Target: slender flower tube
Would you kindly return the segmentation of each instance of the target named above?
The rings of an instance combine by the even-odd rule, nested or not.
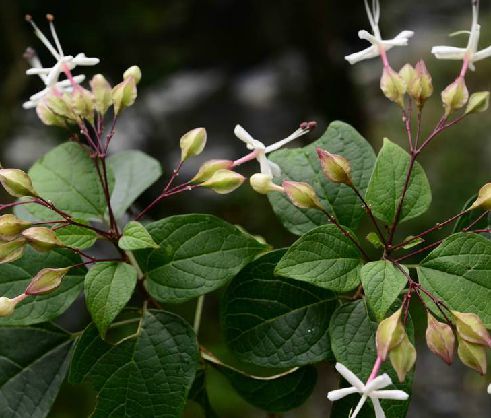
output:
[[[475,69],[475,62],[482,60],[491,56],[491,46],[478,51],[478,47],[480,34],[480,25],[478,24],[479,10],[479,3],[477,0],[473,0],[472,4],[473,12],[473,17],[470,31],[458,32],[470,35],[468,41],[466,48],[461,48],[449,46],[436,46],[432,48],[432,52],[437,59],[450,60],[463,60],[462,76],[464,75],[469,67],[473,72]]]
[[[382,408],[379,400],[384,399],[399,400],[403,401],[408,399],[409,395],[403,391],[399,390],[380,390],[392,384],[391,378],[386,374],[381,375],[368,380],[365,384],[351,371],[341,363],[337,363],[335,368],[348,383],[352,385],[351,387],[334,390],[329,392],[327,396],[330,401],[336,401],[349,395],[356,393],[360,394],[361,398],[355,409],[350,416],[350,418],[356,418],[368,398],[371,399],[375,412],[376,418],[387,418]]]
[[[373,34],[365,30],[361,30],[357,33],[360,39],[364,39],[371,43],[371,46],[361,51],[349,55],[344,58],[351,64],[354,64],[363,60],[374,58],[380,56],[384,62],[384,66],[388,66],[386,52],[396,46],[405,46],[408,44],[408,40],[414,35],[413,31],[404,30],[395,37],[393,39],[383,40],[381,36],[379,27],[380,11],[380,5],[379,0],[372,0],[372,7],[369,7],[368,0],[364,0],[368,18]]]

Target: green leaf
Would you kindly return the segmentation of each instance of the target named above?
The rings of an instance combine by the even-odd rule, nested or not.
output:
[[[197,371],[195,379],[189,393],[189,399],[199,404],[203,410],[206,418],[218,418],[210,402],[206,388],[206,379],[205,370],[201,369]]]
[[[222,304],[222,324],[225,338],[229,346],[241,360],[261,366],[270,367],[295,367],[327,359],[331,356],[328,331],[329,319],[337,304],[334,294],[326,290],[316,288],[308,284],[275,276],[274,267],[285,251],[281,250],[264,255],[244,268],[231,283],[224,296]]]
[[[374,232],[371,232],[366,235],[366,239],[373,247],[378,248],[383,248],[384,246],[383,242],[380,239],[378,234]]]
[[[61,284],[57,289],[46,294],[27,298],[16,306],[15,311],[11,316],[0,318],[0,326],[26,325],[39,323],[53,320],[63,313],[75,300],[83,289],[83,278],[87,269],[79,267],[71,270],[63,279]],[[33,277],[43,268],[61,268],[81,263],[81,258],[71,251],[64,249],[57,249],[47,253],[39,253],[27,246],[22,258],[12,263],[0,265],[0,296],[14,297],[24,292]]]
[[[461,232],[463,229],[476,222],[471,229],[482,229],[491,228],[491,212],[488,212],[487,216],[482,217],[481,220],[477,221],[478,218],[482,215],[482,211],[478,210],[473,210],[468,212],[459,218],[456,223],[453,230],[454,233]],[[465,204],[462,210],[465,210],[469,208],[477,198],[477,194],[469,199]],[[482,235],[490,239],[491,239],[491,233],[483,233]]]
[[[416,238],[415,238],[411,235],[407,237],[402,241],[404,242],[408,241],[409,242],[401,247],[404,249],[409,249],[419,245],[424,242],[424,239],[420,237]]]
[[[77,218],[85,220],[103,219],[106,203],[103,190],[94,164],[89,155],[89,151],[79,144],[71,142],[67,142],[58,146],[46,154],[33,165],[29,171],[35,190],[45,199],[52,201],[55,206]],[[35,205],[26,205],[32,207]]]
[[[159,247],[152,238],[148,232],[143,225],[136,221],[130,221],[124,228],[122,237],[119,239],[118,246],[122,249],[131,251],[140,249],[151,248],[157,248]]]
[[[264,250],[266,246],[247,234],[243,233],[233,226],[214,216],[199,214],[192,214],[169,217],[147,225],[146,227],[153,239],[161,247],[154,250],[142,250],[135,253],[140,262],[141,269],[147,273],[149,293],[158,300],[163,302],[174,303],[182,302],[210,292],[223,286],[230,280],[248,263]]]
[[[101,335],[104,336],[108,327],[125,306],[131,297],[137,282],[137,272],[134,267],[128,264],[120,262],[99,262],[92,267],[87,274],[85,280],[85,296],[87,307]]]
[[[370,318],[364,301],[360,300],[343,305],[335,311],[330,324],[330,332],[333,351],[337,361],[346,366],[362,380],[366,382],[370,374],[377,357],[375,343],[375,335],[378,324]],[[356,394],[334,402],[331,417],[348,417],[351,409],[355,407],[360,399],[360,395]],[[402,418],[406,416],[409,401],[402,401],[382,400],[381,404],[388,418]],[[395,387],[410,394],[414,372],[412,371],[408,374],[404,383],[399,383],[397,376],[390,363],[386,362],[381,366],[380,374],[388,373]],[[375,416],[371,403],[368,401],[357,418],[374,418]],[[412,322],[408,320],[407,332],[411,341],[414,341]]]
[[[59,239],[66,245],[74,248],[83,249],[89,248],[93,246],[97,239],[97,234],[93,230],[73,225],[68,225],[63,227],[56,230],[56,234]]]
[[[360,282],[359,273],[362,263],[360,252],[354,244],[334,225],[323,225],[312,230],[304,235],[295,242],[280,261],[276,269],[276,274],[303,281],[338,292],[344,292],[354,289]]]
[[[118,153],[108,158],[108,164],[112,169],[115,179],[115,183],[113,192],[111,196],[111,205],[116,218],[120,218],[137,198],[160,177],[162,172],[160,163],[156,160],[140,151],[132,150],[126,150]]]
[[[312,393],[317,380],[317,374],[316,369],[312,366],[305,366],[284,374],[276,378],[261,378],[253,377],[224,366],[213,364],[230,382],[232,386],[239,394],[242,398],[251,404],[268,412],[285,412],[302,405]]]
[[[406,285],[407,281],[406,277],[390,261],[384,260],[371,262],[364,265],[361,270],[361,279],[368,305],[374,313],[377,320],[380,321],[384,318],[388,310],[396,300]]]
[[[351,189],[343,184],[334,184],[327,179],[322,172],[316,150],[317,146],[333,153],[341,155],[350,161],[353,183],[363,195],[365,193],[375,161],[375,154],[370,144],[352,127],[342,122],[337,121],[330,124],[323,136],[318,140],[303,148],[295,149],[283,149],[271,154],[271,160],[275,162],[282,168],[282,180],[287,179],[306,182],[314,186],[322,203],[327,210],[336,216],[340,223],[354,229],[358,226],[364,212],[357,197]],[[309,209],[300,209],[293,205],[285,195],[278,193],[269,193],[268,197],[275,212],[287,229],[294,234],[301,235],[318,226],[326,223],[326,216],[317,210]]]
[[[143,316],[137,334],[114,346],[103,341],[93,325],[89,326],[78,340],[72,362],[70,374],[70,380],[74,383],[79,383],[88,379],[98,393],[96,406],[91,418],[124,417],[153,418],[180,418],[182,411],[199,365],[199,352],[195,334],[189,325],[177,315],[160,311],[146,311]]]
[[[472,233],[459,233],[451,236],[445,240],[422,261],[418,270],[419,280],[423,287],[445,302],[451,309],[463,312],[472,312],[479,316],[487,328],[491,328],[491,241],[479,235]]]
[[[2,418],[19,418],[23,417],[38,418],[43,418],[47,416],[56,397],[68,369],[72,342],[69,335],[52,326],[42,327],[24,327],[0,328],[0,408]]]
[[[375,166],[366,194],[366,199],[375,216],[388,224],[392,224],[395,219],[397,210],[403,191],[410,162],[410,156],[404,149],[385,138],[384,144],[377,158]],[[399,219],[400,222],[412,219],[424,213],[429,207],[431,203],[431,189],[424,170],[419,163],[415,161]]]

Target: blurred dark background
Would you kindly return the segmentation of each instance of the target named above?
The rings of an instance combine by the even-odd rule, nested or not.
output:
[[[53,13],[64,50],[73,55],[79,52],[101,58],[101,63],[84,71],[88,78],[98,71],[117,84],[127,66],[138,64],[143,73],[137,102],[120,120],[111,151],[138,147],[159,159],[167,176],[179,160],[178,140],[184,132],[202,125],[208,129],[208,144],[203,154],[185,166],[183,178],[193,175],[202,162],[211,158],[234,159],[244,155],[245,147],[232,135],[235,124],[240,123],[252,134],[267,143],[281,139],[293,131],[302,120],[318,120],[318,129],[297,143],[297,147],[318,138],[331,120],[341,119],[352,124],[378,149],[384,135],[405,146],[405,137],[397,108],[385,99],[378,88],[381,66],[377,59],[350,66],[343,57],[368,46],[357,38],[357,30],[369,28],[362,0],[223,0],[69,1],[0,0],[0,161],[5,165],[26,168],[53,146],[67,138],[63,130],[41,126],[34,111],[24,111],[20,104],[41,87],[39,79],[25,76],[27,66],[21,55],[27,46],[35,47],[44,63],[51,63],[49,55],[23,19],[27,12],[46,30],[45,13]],[[433,188],[433,205],[428,213],[404,226],[402,233],[414,233],[456,213],[476,190],[489,180],[491,153],[489,113],[471,117],[438,139],[421,158]],[[393,49],[389,54],[392,65],[398,70],[404,63],[424,58],[433,77],[435,93],[424,114],[425,129],[430,130],[441,115],[439,92],[454,79],[459,68],[459,62],[437,61],[429,53],[432,45],[466,43],[466,37],[448,39],[448,33],[469,28],[471,16],[470,0],[382,0],[381,32],[389,39],[405,28],[417,32],[409,47]],[[491,397],[485,394],[485,380],[456,364],[449,369],[428,353],[421,344],[416,375],[415,394],[409,416],[413,418],[483,418],[490,415]],[[263,237],[275,247],[288,246],[294,239],[275,218],[266,199],[245,186],[225,197],[206,192],[177,196],[151,213],[155,218],[183,212],[212,212]],[[265,416],[239,399],[220,375],[213,374],[209,382],[211,400],[222,418],[248,418]],[[65,385],[50,418],[79,418],[88,416],[94,399],[88,388]],[[304,407],[284,415],[289,418],[318,418],[327,416],[329,406],[324,394],[335,385],[336,378],[330,369],[322,367],[316,392]],[[226,355],[218,330],[218,294],[206,299],[202,339],[212,350]],[[477,63],[477,71],[468,75],[468,86],[471,91],[491,89],[491,60]],[[491,8],[489,2],[481,1],[482,47],[491,45]],[[73,326],[82,327],[87,319],[82,306],[75,306],[65,319]],[[141,199],[140,206],[152,201],[156,188],[148,191]],[[193,304],[177,308],[186,318],[192,316]],[[201,414],[190,405],[186,417],[195,418]],[[243,168],[247,175],[258,169],[255,165]]]

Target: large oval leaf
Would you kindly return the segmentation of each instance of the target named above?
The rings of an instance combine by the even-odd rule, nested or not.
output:
[[[366,194],[366,199],[375,216],[388,224],[392,224],[396,217],[397,210],[403,191],[410,162],[410,156],[404,149],[385,138],[382,149],[380,150]],[[414,218],[425,212],[429,207],[432,199],[430,186],[424,170],[419,163],[415,162],[407,189],[399,218],[400,222]]]
[[[361,278],[368,305],[374,313],[378,321],[382,320],[389,309],[399,296],[407,283],[407,279],[400,270],[395,267],[392,262],[385,260],[378,260],[380,261],[371,262],[364,265],[361,270]]]
[[[337,361],[343,364],[358,376],[361,380],[366,382],[372,370],[377,357],[375,342],[375,336],[378,324],[370,318],[365,301],[361,300],[343,305],[335,311],[330,324],[330,332],[332,344],[332,349]],[[334,403],[331,417],[349,417],[350,411],[357,405],[361,395],[355,394]],[[406,416],[409,401],[400,401],[382,400],[381,404],[388,418],[402,418]],[[409,372],[404,383],[399,383],[397,376],[390,363],[386,362],[381,368],[380,373],[388,373],[397,389],[403,390],[410,394],[414,372]],[[358,416],[360,418],[375,418],[375,414],[369,402],[367,402]],[[412,321],[408,320],[407,330],[410,340],[414,340]]]
[[[88,327],[78,341],[71,366],[70,378],[73,383],[80,383],[85,380],[89,380],[98,393],[96,406],[92,418],[122,417],[155,418],[180,418],[199,364],[199,350],[194,332],[186,322],[176,315],[160,311],[145,311],[138,329],[138,334],[114,346],[100,339],[97,329],[92,325]]]
[[[339,292],[344,292],[354,289],[360,282],[359,272],[362,264],[361,256],[357,247],[334,225],[323,225],[312,230],[301,237],[292,245],[280,261],[276,269],[276,274],[311,283],[317,286]]]
[[[370,144],[352,127],[345,123],[337,121],[330,124],[323,136],[318,140],[303,148],[295,149],[282,149],[272,154],[271,159],[281,167],[283,179],[307,182],[314,186],[320,198],[326,209],[336,216],[340,223],[354,229],[358,226],[363,214],[363,210],[355,193],[348,186],[341,184],[335,184],[326,179],[321,170],[316,148],[318,147],[343,156],[349,160],[351,165],[353,182],[360,192],[364,194],[374,166],[375,154]],[[300,209],[293,205],[284,194],[276,193],[269,193],[268,197],[276,213],[286,228],[295,234],[301,235],[318,226],[326,223],[325,215],[313,209]]]
[[[161,301],[175,303],[187,300],[212,291],[223,286],[230,280],[248,263],[260,253],[266,249],[265,245],[260,243],[251,236],[242,232],[237,228],[218,218],[210,215],[193,214],[173,216],[150,224],[146,226],[154,241],[159,245],[159,249],[138,251],[137,256],[141,262],[140,264],[148,279],[148,290],[152,296]]]
[[[104,336],[108,327],[125,306],[131,297],[137,282],[137,272],[135,268],[128,264],[120,262],[101,262],[95,264],[88,272],[85,279],[85,296],[87,307],[101,335]]]
[[[324,360],[330,356],[330,348],[328,332],[329,319],[337,304],[334,294],[324,289],[318,289],[308,284],[274,276],[275,266],[285,251],[277,251],[261,257],[243,269],[231,283],[224,297],[222,305],[222,323],[226,340],[229,346],[241,360],[265,367],[292,367]]]
[[[46,154],[34,164],[29,171],[35,190],[44,198],[52,201],[57,208],[67,212],[76,218],[84,220],[103,219],[106,207],[105,196],[93,162],[89,155],[89,151],[79,144],[71,142],[67,142],[56,147]],[[27,205],[22,208],[30,212],[33,217],[43,220],[50,211],[39,211],[37,205]],[[53,213],[48,217],[53,219]]]
[[[472,233],[459,233],[451,236],[445,240],[422,261],[418,269],[418,276],[421,284],[429,291],[444,301],[451,309],[463,312],[472,312],[478,315],[487,327],[491,329],[491,241],[479,235]]]
[[[114,188],[111,197],[111,205],[116,218],[120,218],[135,200],[160,177],[162,172],[160,163],[156,160],[140,151],[134,150],[128,150],[117,153],[108,158],[108,166],[112,168],[115,180]]]
[[[86,270],[85,268],[71,269],[63,279],[61,285],[55,290],[44,295],[29,297],[22,302],[18,304],[14,312],[11,316],[0,318],[0,325],[23,325],[34,324],[53,320],[65,311],[75,300],[83,289],[83,280]],[[1,296],[13,297],[23,293],[31,280],[42,268],[50,267],[55,268],[67,267],[81,262],[81,257],[66,249],[57,249],[48,253],[39,253],[28,246],[22,258],[12,263],[0,265],[0,292]]]
[[[46,325],[42,327],[14,327],[0,328],[0,409],[2,418],[18,418],[22,417],[43,418],[48,415],[66,374],[69,365],[72,342],[70,336],[59,329],[52,326]]]
[[[262,378],[252,377],[245,374],[224,366],[213,364],[230,382],[233,387],[246,401],[255,406],[269,412],[285,412],[302,405],[312,393],[317,379],[317,374],[316,369],[312,366],[305,366],[282,375],[276,378]]]

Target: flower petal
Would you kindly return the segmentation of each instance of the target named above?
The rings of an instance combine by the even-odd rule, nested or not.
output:
[[[354,373],[350,371],[347,367],[340,363],[337,363],[335,366],[336,369],[343,378],[347,381],[353,386],[358,389],[359,392],[364,392],[365,388],[364,384]]]
[[[376,417],[377,418],[386,418],[386,416],[384,412],[378,399],[374,398],[371,398],[373,404]]]
[[[362,39],[369,41],[373,45],[379,44],[378,43],[380,40],[376,38],[376,37],[365,30],[361,30],[358,32],[358,36],[361,40]]]
[[[448,46],[434,46],[431,51],[435,56],[438,60],[439,59],[460,60],[464,58],[467,51],[463,48],[452,47]]]
[[[403,401],[408,399],[409,395],[405,392],[401,390],[376,390],[371,393],[370,396],[374,398],[383,399],[399,400]]]
[[[383,374],[378,376],[372,380],[368,382],[367,383],[365,387],[365,393],[369,394],[373,391],[383,388],[392,384],[391,378],[386,374]]]
[[[101,61],[97,58],[92,58],[86,57],[84,53],[79,53],[74,57],[72,61],[74,65],[88,66],[92,66],[97,64]]]
[[[361,61],[377,57],[379,54],[377,47],[373,45],[361,51],[345,56],[345,59],[351,64],[355,64]]]
[[[488,47],[477,52],[473,55],[473,57],[472,61],[476,62],[489,57],[491,56],[491,46]]]
[[[354,387],[350,387],[348,388],[343,388],[331,391],[327,394],[328,399],[333,402],[345,397],[354,393],[359,393],[357,389]]]
[[[237,124],[234,130],[234,134],[247,145],[248,149],[265,148],[264,144],[261,142],[254,139],[242,126],[238,125]]]

